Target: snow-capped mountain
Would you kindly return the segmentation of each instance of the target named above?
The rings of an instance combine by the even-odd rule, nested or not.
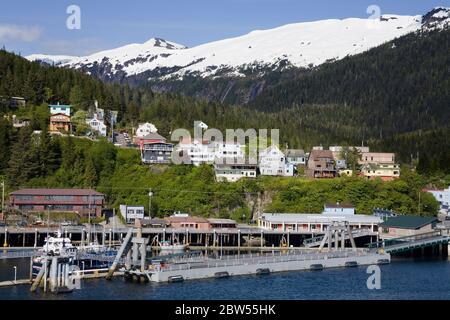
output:
[[[109,81],[119,81],[134,76],[141,80],[150,79],[181,79],[186,75],[195,75],[203,77],[243,76],[245,70],[266,68],[275,69],[281,66],[310,67],[319,65],[327,61],[341,59],[347,56],[360,53],[401,36],[421,29],[440,28],[447,26],[450,20],[450,8],[439,7],[422,16],[382,15],[379,20],[352,18],[340,20],[334,19],[291,24],[272,29],[254,31],[242,36],[208,43],[191,48],[158,38],[153,38],[142,44],[132,44],[110,50],[100,52],[85,57],[55,56],[36,54],[28,56],[29,60],[46,62],[65,67],[75,68]]]

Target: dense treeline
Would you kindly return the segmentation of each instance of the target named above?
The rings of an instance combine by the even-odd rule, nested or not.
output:
[[[347,57],[342,60],[324,64],[308,72],[299,73],[298,79],[285,82],[276,87],[261,94],[251,106],[259,110],[274,111],[306,104],[335,105],[342,106],[341,112],[345,112],[346,120],[340,124],[353,126],[360,135],[367,137],[382,138],[398,133],[447,127],[450,119],[450,80],[448,68],[450,64],[450,29],[440,31],[423,32],[409,34],[359,55]],[[351,106],[350,110],[344,106]]]
[[[19,187],[94,187],[107,195],[108,203],[115,208],[122,203],[148,205],[148,188],[153,188],[152,213],[159,216],[178,210],[209,216],[230,217],[248,221],[257,208],[258,197],[263,200],[263,210],[286,212],[320,212],[324,202],[353,202],[360,213],[369,213],[373,207],[383,207],[406,213],[436,214],[436,204],[430,195],[420,191],[430,180],[404,169],[402,180],[386,183],[356,179],[340,179],[324,181],[310,181],[294,178],[260,178],[256,180],[243,180],[237,183],[216,183],[211,167],[170,166],[149,168],[140,164],[139,152],[135,150],[118,149],[106,141],[93,142],[84,138],[50,136],[47,131],[48,121],[47,102],[73,103],[77,109],[87,108],[95,98],[102,104],[112,101],[110,106],[121,112],[120,128],[135,125],[137,121],[152,121],[167,138],[172,130],[180,127],[191,128],[195,120],[203,120],[212,128],[281,128],[281,144],[288,143],[290,147],[308,148],[316,144],[333,144],[358,143],[364,138],[354,134],[355,124],[347,124],[345,120],[352,107],[339,105],[303,105],[276,112],[268,112],[198,100],[176,94],[153,94],[148,90],[106,85],[72,70],[58,69],[33,63],[3,51],[0,55],[0,90],[2,96],[23,95],[30,100],[27,106],[19,110],[9,110],[5,104],[0,111],[0,176],[6,180],[9,191]],[[438,171],[448,174],[448,163],[434,155],[443,149],[448,151],[448,129],[438,129],[380,140],[364,139],[377,149],[386,148],[390,151],[405,150],[405,163],[420,149],[419,169],[428,174]],[[12,112],[27,115],[32,125],[18,129],[13,127],[9,117]],[[29,78],[38,77],[41,81],[24,81]],[[85,92],[84,87],[91,88]]]
[[[44,65],[35,62],[31,62],[15,54],[0,50],[0,97],[25,97],[29,106],[35,106],[43,103],[64,104],[70,103],[81,109],[86,109],[94,104],[96,99],[103,108],[110,110],[118,110],[123,121],[132,121],[137,119],[135,109],[152,99],[153,93],[145,88],[139,89],[133,89],[125,85],[110,85],[104,84],[99,80],[89,76],[73,70]],[[0,99],[0,114],[9,111],[7,99]]]

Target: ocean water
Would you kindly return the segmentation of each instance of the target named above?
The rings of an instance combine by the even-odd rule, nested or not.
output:
[[[363,299],[376,300],[419,299],[450,300],[450,261],[446,259],[422,259],[418,260],[394,258],[391,265],[381,265],[381,288],[370,290],[366,287],[369,275],[366,267],[360,267],[344,269],[331,269],[319,271],[303,271],[280,273],[262,276],[242,276],[218,279],[199,280],[168,284],[157,284],[153,283],[141,284],[126,282],[121,278],[115,278],[111,282],[103,279],[87,280],[83,281],[81,289],[68,294],[60,295],[47,294],[40,292],[33,293],[29,292],[30,285],[23,285],[12,287],[0,288],[0,299],[85,299],[150,300],[295,300],[359,300]],[[0,261],[0,281],[13,279],[14,275],[13,265],[17,266],[19,280],[25,278],[29,275],[29,259],[18,259],[16,260]]]

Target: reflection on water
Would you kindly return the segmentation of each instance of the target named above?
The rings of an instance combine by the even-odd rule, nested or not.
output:
[[[381,266],[381,290],[368,290],[366,284],[368,276],[365,267],[342,269],[329,269],[317,272],[308,271],[288,272],[273,274],[266,276],[245,276],[231,277],[227,279],[211,279],[188,281],[173,284],[159,283],[138,284],[126,282],[120,277],[107,281],[103,279],[83,280],[81,290],[76,290],[70,294],[62,295],[44,294],[40,292],[30,293],[28,285],[4,288],[0,288],[0,299],[152,299],[156,300],[165,299],[188,299],[199,300],[222,299],[240,300],[245,299],[255,300],[274,299],[317,300],[328,299],[433,299],[450,299],[450,281],[442,281],[450,278],[450,262],[446,259],[394,259],[392,264]],[[29,259],[0,260],[0,276],[4,279],[12,279],[14,265],[18,266],[18,272],[25,278],[29,267]]]

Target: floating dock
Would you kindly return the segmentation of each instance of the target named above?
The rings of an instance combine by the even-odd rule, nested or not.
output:
[[[364,265],[372,265],[385,264],[390,262],[390,254],[386,253],[379,253],[362,249],[354,250],[351,249],[338,251],[313,253],[309,252],[298,252],[278,253],[270,255],[264,254],[254,254],[235,256],[226,256],[219,259],[205,259],[203,262],[197,259],[190,261],[181,261],[165,265],[150,266],[149,270],[144,272],[151,282],[173,282],[173,279],[182,280],[190,280],[210,278],[224,278],[223,274],[228,276],[249,275],[259,275],[277,272],[308,270],[320,270],[330,268],[343,268],[354,267]]]

